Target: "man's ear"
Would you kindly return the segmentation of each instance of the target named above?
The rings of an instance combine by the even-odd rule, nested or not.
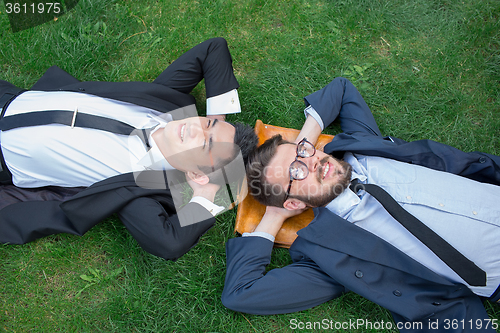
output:
[[[206,185],[209,181],[209,177],[203,173],[198,171],[190,171],[186,172],[186,174],[191,180],[200,185]]]
[[[303,209],[307,207],[307,205],[302,201],[295,198],[289,198],[284,202],[283,207],[288,210],[294,210]]]

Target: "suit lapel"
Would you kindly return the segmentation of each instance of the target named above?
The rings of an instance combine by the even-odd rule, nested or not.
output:
[[[122,209],[126,204],[138,197],[151,196],[160,196],[166,199],[171,199],[170,191],[166,186],[153,188],[139,187],[137,184],[133,173],[128,173],[106,179],[96,183],[59,205],[71,221],[86,220],[99,221]],[[152,180],[160,178],[157,177],[164,177],[162,171],[149,171],[143,173],[146,175],[152,175]],[[173,201],[169,202],[173,207]]]

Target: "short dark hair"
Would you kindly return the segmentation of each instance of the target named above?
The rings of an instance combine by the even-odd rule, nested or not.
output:
[[[214,171],[220,169],[235,159],[240,150],[242,155],[243,161],[245,165],[248,163],[249,154],[254,151],[257,146],[258,138],[254,130],[251,126],[241,123],[237,122],[233,123],[229,122],[228,123],[235,127],[234,143],[235,143],[234,149],[230,157],[225,159],[220,159],[216,160],[214,166],[198,166],[199,170],[203,172],[208,175]],[[219,183],[221,180],[215,179],[209,176],[211,182]],[[238,146],[239,150],[235,147]]]
[[[234,143],[239,146],[245,165],[247,164],[248,160],[249,154],[255,150],[257,146],[259,140],[254,130],[251,126],[238,122],[234,123],[228,122],[235,127]]]
[[[285,144],[294,144],[283,139],[281,135],[277,134],[263,143],[263,144],[254,150],[249,156],[246,168],[247,177],[249,188],[249,193],[259,202],[264,205],[269,206],[283,207],[285,196],[285,190],[278,184],[273,185],[267,181],[265,169],[269,165],[271,160],[275,156],[278,146]],[[276,186],[278,186],[278,190],[276,192]]]

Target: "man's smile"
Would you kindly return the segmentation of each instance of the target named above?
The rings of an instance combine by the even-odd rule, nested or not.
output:
[[[327,162],[326,162],[324,167],[322,168],[323,170],[322,179],[325,179],[330,169],[330,164]]]

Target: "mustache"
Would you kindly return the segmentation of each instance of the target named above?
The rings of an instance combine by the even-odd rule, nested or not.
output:
[[[320,166],[318,169],[316,176],[318,182],[321,183],[323,182],[322,175],[324,171],[324,167],[325,168],[329,158],[329,156],[326,156],[319,161]]]
[[[323,181],[322,176],[327,163],[328,163],[328,160],[332,157],[328,156],[326,156],[319,161],[320,167],[319,167],[317,172],[316,177],[319,183],[322,183]],[[335,170],[336,174],[343,174],[346,172],[343,169],[341,164],[335,166]],[[331,167],[334,167],[332,164]]]

